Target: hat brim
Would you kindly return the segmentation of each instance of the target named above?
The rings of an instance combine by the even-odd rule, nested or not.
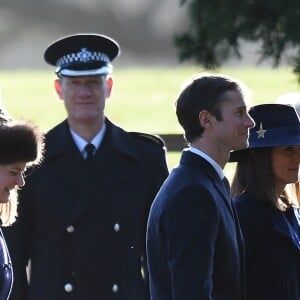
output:
[[[280,147],[285,146],[296,146],[300,145],[300,132],[299,134],[292,136],[287,136],[279,138],[274,138],[271,140],[263,140],[258,143],[257,142],[252,144],[250,143],[249,147],[241,150],[235,151],[230,152],[230,155],[229,162],[237,162],[241,160],[248,152],[247,150],[251,149],[260,148]]]

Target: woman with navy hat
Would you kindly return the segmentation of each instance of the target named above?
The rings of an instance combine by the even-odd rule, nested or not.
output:
[[[256,123],[255,127],[250,130],[249,148],[231,153],[230,161],[236,161],[237,165],[232,184],[231,191],[234,198],[245,243],[246,255],[245,273],[247,300],[300,300],[300,235],[299,192],[300,137],[300,126],[299,119],[295,110],[292,106],[279,104],[261,104],[253,107],[249,113]]]
[[[41,162],[43,149],[43,136],[35,126],[31,122],[13,121],[0,109],[0,226],[9,226],[15,221],[17,214],[17,190],[25,184],[23,173],[27,167],[35,165]],[[12,264],[7,246],[1,228],[0,231],[0,300],[4,300],[8,299],[13,283],[13,271]]]

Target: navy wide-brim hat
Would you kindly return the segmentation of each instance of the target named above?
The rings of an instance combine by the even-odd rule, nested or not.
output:
[[[298,116],[294,107],[290,105],[278,104],[262,104],[253,107],[250,109],[249,114],[256,123],[255,127],[250,129],[249,143],[249,147],[245,149],[231,152],[229,161],[234,162],[238,161],[247,153],[247,149],[267,147],[288,146],[300,145],[300,121]]]
[[[56,41],[49,45],[44,54],[44,58],[47,63],[56,67],[56,72],[58,76],[78,77],[79,76],[89,76],[106,75],[112,72],[112,62],[120,53],[120,48],[117,42],[105,35],[89,33],[77,34],[64,37]]]

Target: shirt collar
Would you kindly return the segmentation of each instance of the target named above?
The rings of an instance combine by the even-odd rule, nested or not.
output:
[[[70,131],[73,139],[76,145],[81,153],[84,153],[84,149],[85,147],[88,143],[92,143],[95,147],[97,149],[99,148],[104,136],[106,129],[106,125],[104,124],[102,128],[90,142],[88,142],[85,140],[70,128]]]
[[[219,164],[208,155],[199,149],[194,147],[190,147],[186,150],[188,150],[193,153],[200,156],[201,157],[211,164],[218,174],[220,177],[222,181],[224,177],[224,173],[223,170]]]

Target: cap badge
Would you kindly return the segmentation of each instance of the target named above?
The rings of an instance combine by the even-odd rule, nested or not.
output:
[[[264,136],[267,130],[264,130],[262,124],[263,123],[260,123],[260,127],[258,131],[256,131],[258,135],[258,137],[256,138],[261,139],[259,138],[263,138],[266,136]]]
[[[85,48],[82,48],[80,52],[78,52],[78,56],[80,61],[86,62],[89,61],[90,57],[91,57],[92,53]]]

